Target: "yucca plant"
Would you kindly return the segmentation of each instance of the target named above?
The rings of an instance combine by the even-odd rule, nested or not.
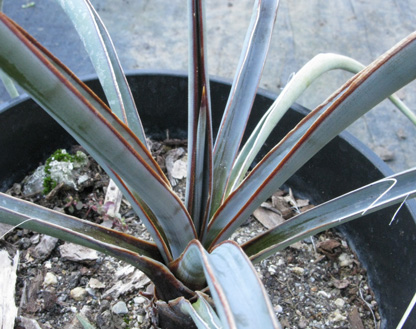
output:
[[[196,325],[201,328],[280,328],[264,289],[252,265],[299,240],[377,210],[416,196],[416,169],[412,169],[363,187],[299,215],[240,246],[228,239],[252,212],[328,142],[368,110],[416,77],[416,33],[410,35],[366,68],[351,59],[336,55],[318,55],[295,75],[260,121],[245,145],[240,145],[254,99],[267,53],[278,7],[278,0],[256,0],[240,60],[218,134],[214,139],[212,131],[209,82],[204,34],[204,5],[202,0],[189,0],[189,80],[188,167],[186,200],[183,204],[147,148],[145,134],[139,117],[140,103],[137,110],[111,40],[100,18],[88,0],[57,0],[73,22],[90,56],[106,95],[109,107],[59,61],[26,32],[4,14],[0,14],[0,68],[26,91],[90,153],[118,186],[143,222],[154,240],[150,242],[20,200],[0,193],[0,221],[54,236],[98,250],[134,265],[146,274],[155,285],[153,305],[160,315],[159,326],[184,328]],[[309,84],[320,75],[331,69],[344,69],[358,73],[304,119],[250,170],[249,169],[265,140],[284,113]],[[393,101],[410,117],[415,116],[393,96]]]

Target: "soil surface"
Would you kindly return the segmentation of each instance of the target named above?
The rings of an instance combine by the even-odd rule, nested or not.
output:
[[[23,229],[16,228],[7,235],[3,244],[20,250],[20,262],[17,275],[16,298],[20,316],[14,328],[32,328],[34,319],[41,329],[58,328],[83,328],[80,322],[87,321],[98,329],[129,328],[154,328],[149,300],[139,293],[151,290],[151,283],[144,274],[129,265],[103,254]],[[379,320],[376,302],[366,280],[366,273],[342,236],[335,231],[328,231],[295,244],[256,265],[256,269],[268,292],[279,320],[284,328],[377,328]],[[88,162],[77,174],[88,177],[75,189],[59,185],[46,196],[41,193],[23,196],[25,182],[15,184],[8,193],[59,211],[105,225],[145,239],[150,237],[141,221],[134,213],[126,200],[122,200],[120,211],[121,219],[108,216],[103,205],[109,179],[103,170],[88,156]],[[297,200],[290,191],[277,191],[273,197],[232,236],[235,241],[242,243],[266,230],[265,226],[274,225],[263,218],[273,220],[286,220],[296,213],[311,207],[307,200]],[[183,197],[185,179],[181,178],[182,163],[186,163],[186,146],[184,142],[171,140],[164,143],[152,142],[152,150],[157,161],[167,173],[179,195]]]

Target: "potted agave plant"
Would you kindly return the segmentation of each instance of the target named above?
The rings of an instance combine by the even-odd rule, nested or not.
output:
[[[95,67],[109,106],[33,38],[4,14],[0,14],[0,68],[15,81],[82,146],[92,155],[117,185],[148,229],[153,243],[17,199],[0,193],[0,221],[57,237],[101,251],[133,265],[145,273],[155,285],[153,304],[159,316],[159,326],[163,328],[280,328],[269,299],[252,265],[295,242],[314,234],[412,198],[416,196],[416,168],[377,181],[322,204],[260,235],[241,246],[229,240],[231,235],[265,199],[272,194],[321,149],[356,119],[416,77],[416,34],[412,34],[364,69],[357,62],[341,56],[319,56],[298,72],[259,121],[242,146],[242,141],[256,93],[278,9],[278,0],[255,1],[253,14],[236,74],[217,134],[214,138],[211,110],[211,93],[204,36],[204,6],[202,0],[189,0],[189,46],[188,167],[186,201],[182,202],[172,189],[169,182],[149,151],[141,119],[110,38],[98,15],[88,0],[57,0],[73,22],[81,37]],[[322,104],[311,112],[260,159],[256,157],[277,123],[310,81],[333,67],[359,72]]]

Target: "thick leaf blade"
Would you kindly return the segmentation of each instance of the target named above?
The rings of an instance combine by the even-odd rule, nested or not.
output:
[[[341,69],[356,73],[366,67],[354,60],[345,56],[334,54],[319,54],[303,66],[292,78],[284,88],[268,110],[261,119],[242,148],[233,167],[228,188],[227,195],[236,188],[246,175],[249,168],[258,153],[270,134],[283,116],[292,105],[311,84],[315,80],[325,73],[332,70]]]
[[[146,145],[146,140],[141,121],[138,115],[137,109],[125,76],[121,66],[112,41],[106,29],[99,16],[91,4],[89,0],[56,0],[60,5],[71,20],[79,35],[89,56],[104,90],[111,109],[132,130],[142,143]]]
[[[0,193],[0,217],[7,221],[7,214],[9,211],[20,215],[24,218],[32,218],[41,220],[72,231],[82,233],[98,241],[100,241],[130,250],[144,256],[147,256],[159,261],[163,261],[159,251],[154,243],[139,239],[127,234],[101,226],[97,224],[70,216],[57,211],[51,210],[29,202]],[[31,221],[21,227],[31,229]],[[17,225],[21,223],[13,222],[10,225]],[[48,233],[46,230],[44,233]]]
[[[1,70],[0,71],[0,79],[2,82],[7,92],[11,98],[15,98],[19,96],[19,92],[18,92],[14,83],[12,79]]]
[[[351,58],[337,54],[325,53],[316,56],[299,70],[283,89],[271,106],[261,119],[242,148],[233,167],[227,191],[227,197],[233,191],[244,178],[258,153],[270,134],[283,116],[287,111],[308,87],[317,79],[324,74],[332,70],[341,69],[355,74],[366,68],[363,64]],[[390,95],[389,99],[410,121],[416,124],[416,115],[395,95]]]
[[[324,203],[304,213],[298,215],[280,225],[249,241],[242,246],[243,249],[253,262],[258,262],[267,257],[297,241],[339,225],[392,205],[406,201],[408,199],[416,197],[416,168],[383,179]]]
[[[244,44],[243,49],[224,114],[215,143],[214,150],[214,183],[211,210],[211,214],[217,210],[223,200],[224,195],[232,166],[235,160],[256,93],[268,50],[276,16],[279,0],[257,0],[254,5],[253,13]]]
[[[113,116],[105,104],[92,93],[77,77],[46,49],[22,29],[18,25],[14,25],[19,32],[23,34],[26,39],[41,52],[53,67],[84,97],[85,97],[92,106],[100,112],[100,114],[110,121],[113,121],[113,125],[117,130],[139,154],[146,162],[165,182],[169,184],[169,182],[159,167],[154,160],[152,156],[141,142],[136,140],[136,136],[132,136],[130,131],[116,121],[113,120]],[[154,214],[140,197],[135,192],[130,189],[122,179],[105,164],[101,163],[103,168],[124,192],[125,197],[128,199],[134,210],[140,217],[159,248],[166,262],[172,261],[172,256],[168,246],[168,242],[158,221]]]
[[[212,306],[207,302],[202,294],[198,292],[196,292],[198,296],[198,300],[192,304],[187,300],[183,298],[179,301],[180,309],[186,314],[192,317],[193,320],[198,329],[223,329],[219,318]]]
[[[201,249],[201,258],[210,291],[214,300],[219,317],[221,320],[224,328],[281,328],[276,318],[271,304],[266,292],[251,263],[239,246],[235,242],[228,241],[220,245],[209,255],[205,250]]]
[[[223,243],[217,247],[209,254],[198,240],[193,240],[177,263],[175,268],[169,267],[182,282],[198,282],[201,289],[207,282],[214,301],[217,313],[224,328],[280,328],[275,316],[270,302],[262,284],[257,275],[255,270],[245,254],[235,242],[229,241]]]
[[[48,63],[63,76],[63,80],[67,81],[78,92],[103,116],[112,123],[113,127],[121,134],[140,155],[155,172],[157,172],[164,181],[169,184],[168,180],[165,176],[160,168],[153,159],[145,144],[140,141],[137,141],[137,136],[132,133],[130,129],[126,129],[124,125],[120,124],[119,120],[114,120],[114,116],[109,108],[80,80],[64,65],[45,48],[23,29],[18,25],[6,17],[3,16],[13,27],[18,33],[22,34],[22,37],[40,52]]]
[[[306,162],[334,137],[353,122],[381,101],[411,81],[416,78],[416,63],[413,59],[416,55],[416,33],[413,33],[351,79],[322,105],[313,111],[307,116],[274,148],[266,155],[241,184],[237,190],[233,192],[211,220],[206,243],[212,245],[229,237],[236,228],[268,197],[273,193]]]
[[[5,71],[11,76],[56,120],[105,168],[109,168],[118,174],[123,181],[128,182],[130,188],[141,197],[155,215],[169,242],[169,246],[174,258],[178,257],[185,248],[188,242],[197,236],[192,222],[183,204],[163,179],[148,164],[132,145],[133,143],[147,153],[146,149],[130,130],[131,140],[127,141],[117,130],[115,125],[129,133],[129,129],[109,111],[109,119],[102,116],[76,88],[71,85],[37,49],[4,15],[0,14],[0,40],[9,46],[0,48],[0,63]]]
[[[197,232],[201,233],[204,229],[206,219],[208,215],[209,201],[212,188],[212,156],[213,142],[211,116],[211,110],[210,91],[206,57],[205,32],[205,14],[204,10],[205,4],[203,0],[188,0],[189,34],[189,46],[188,115],[188,170],[186,192],[186,202],[187,208],[193,219]]]
[[[111,236],[105,236],[102,231],[97,233],[89,232],[90,229],[83,223],[76,225],[73,220],[69,227],[61,226],[49,218],[45,220],[36,216],[40,208],[34,208],[29,210],[29,215],[11,210],[5,202],[5,196],[1,193],[0,206],[0,221],[4,223],[30,229],[38,232],[47,234],[55,237],[100,251],[124,261],[134,266],[147,275],[158,288],[158,293],[162,299],[173,299],[181,296],[192,297],[193,293],[179,281],[175,277],[163,263],[128,249],[122,247],[131,247],[130,243],[119,239],[120,246],[117,245],[117,241],[120,236],[111,238]]]

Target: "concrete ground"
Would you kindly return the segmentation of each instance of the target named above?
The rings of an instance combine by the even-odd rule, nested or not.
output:
[[[320,0],[281,0],[280,6],[271,47],[260,86],[276,93],[286,84],[291,74],[297,71],[316,54],[324,52],[333,52],[353,57],[366,65],[416,29],[416,0],[385,1],[339,0],[326,1]],[[119,53],[124,69],[156,69],[187,70],[187,34],[186,1],[138,0],[91,0],[106,24]],[[22,8],[29,0],[4,0],[4,12],[17,21],[80,76],[94,72],[72,27],[54,0],[36,0],[33,6]],[[206,0],[207,11],[209,70],[211,75],[232,78],[239,58],[239,54],[251,14],[254,0]],[[385,100],[352,126],[348,130],[378,153],[393,158],[388,163],[394,171],[416,166],[416,128],[397,110]],[[311,109],[321,102],[352,75],[344,72],[331,72],[318,80],[298,102]],[[416,113],[416,83],[414,82],[398,92],[401,99]],[[0,103],[8,100],[5,92],[0,86]]]

